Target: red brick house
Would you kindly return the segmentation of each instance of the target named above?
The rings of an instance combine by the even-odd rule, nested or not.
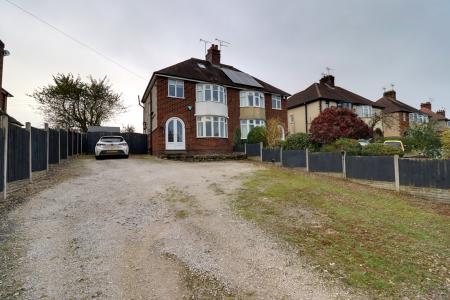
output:
[[[242,139],[245,139],[250,129],[256,126],[264,126],[267,120],[274,118],[279,122],[280,132],[283,136],[287,129],[286,99],[289,94],[279,89],[233,67],[220,63],[221,55],[217,45],[212,45],[208,51],[205,60],[192,58],[158,71],[154,72],[142,98],[144,106],[144,133],[148,134],[150,152],[156,155],[173,152],[202,153],[225,153],[233,151],[233,135],[236,129],[240,127]]]

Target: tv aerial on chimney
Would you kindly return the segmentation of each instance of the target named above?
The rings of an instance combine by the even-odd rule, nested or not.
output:
[[[224,40],[221,40],[217,38],[215,38],[214,41],[215,41],[219,44],[220,48],[221,51],[222,47],[228,47],[232,44],[231,43]]]
[[[204,43],[205,55],[207,52],[207,45],[213,43],[210,41],[205,40],[201,38],[200,37],[200,42]]]
[[[5,49],[4,51],[3,49],[3,56],[9,56],[10,55],[10,51],[9,51]]]
[[[395,84],[393,83],[391,83],[390,86],[391,86],[391,90],[394,91]]]
[[[328,76],[331,75],[331,71],[335,70],[329,67],[326,67],[326,72],[321,74]]]

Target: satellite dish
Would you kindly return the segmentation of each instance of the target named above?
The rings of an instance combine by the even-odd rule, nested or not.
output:
[[[6,50],[3,51],[3,56],[9,56],[10,55],[10,51]]]

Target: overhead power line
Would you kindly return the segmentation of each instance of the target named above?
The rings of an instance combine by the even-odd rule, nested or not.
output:
[[[122,64],[113,59],[80,40],[62,30],[48,22],[31,12],[22,7],[10,0],[5,0],[6,2],[20,10],[24,13],[32,17],[42,23],[46,25],[74,42],[100,56],[106,60],[112,63],[126,71],[131,74],[143,80],[147,80],[146,78],[128,68]]]

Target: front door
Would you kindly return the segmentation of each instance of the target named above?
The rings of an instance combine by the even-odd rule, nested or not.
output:
[[[178,118],[170,118],[166,123],[165,132],[166,150],[185,150],[185,126],[182,120]]]

